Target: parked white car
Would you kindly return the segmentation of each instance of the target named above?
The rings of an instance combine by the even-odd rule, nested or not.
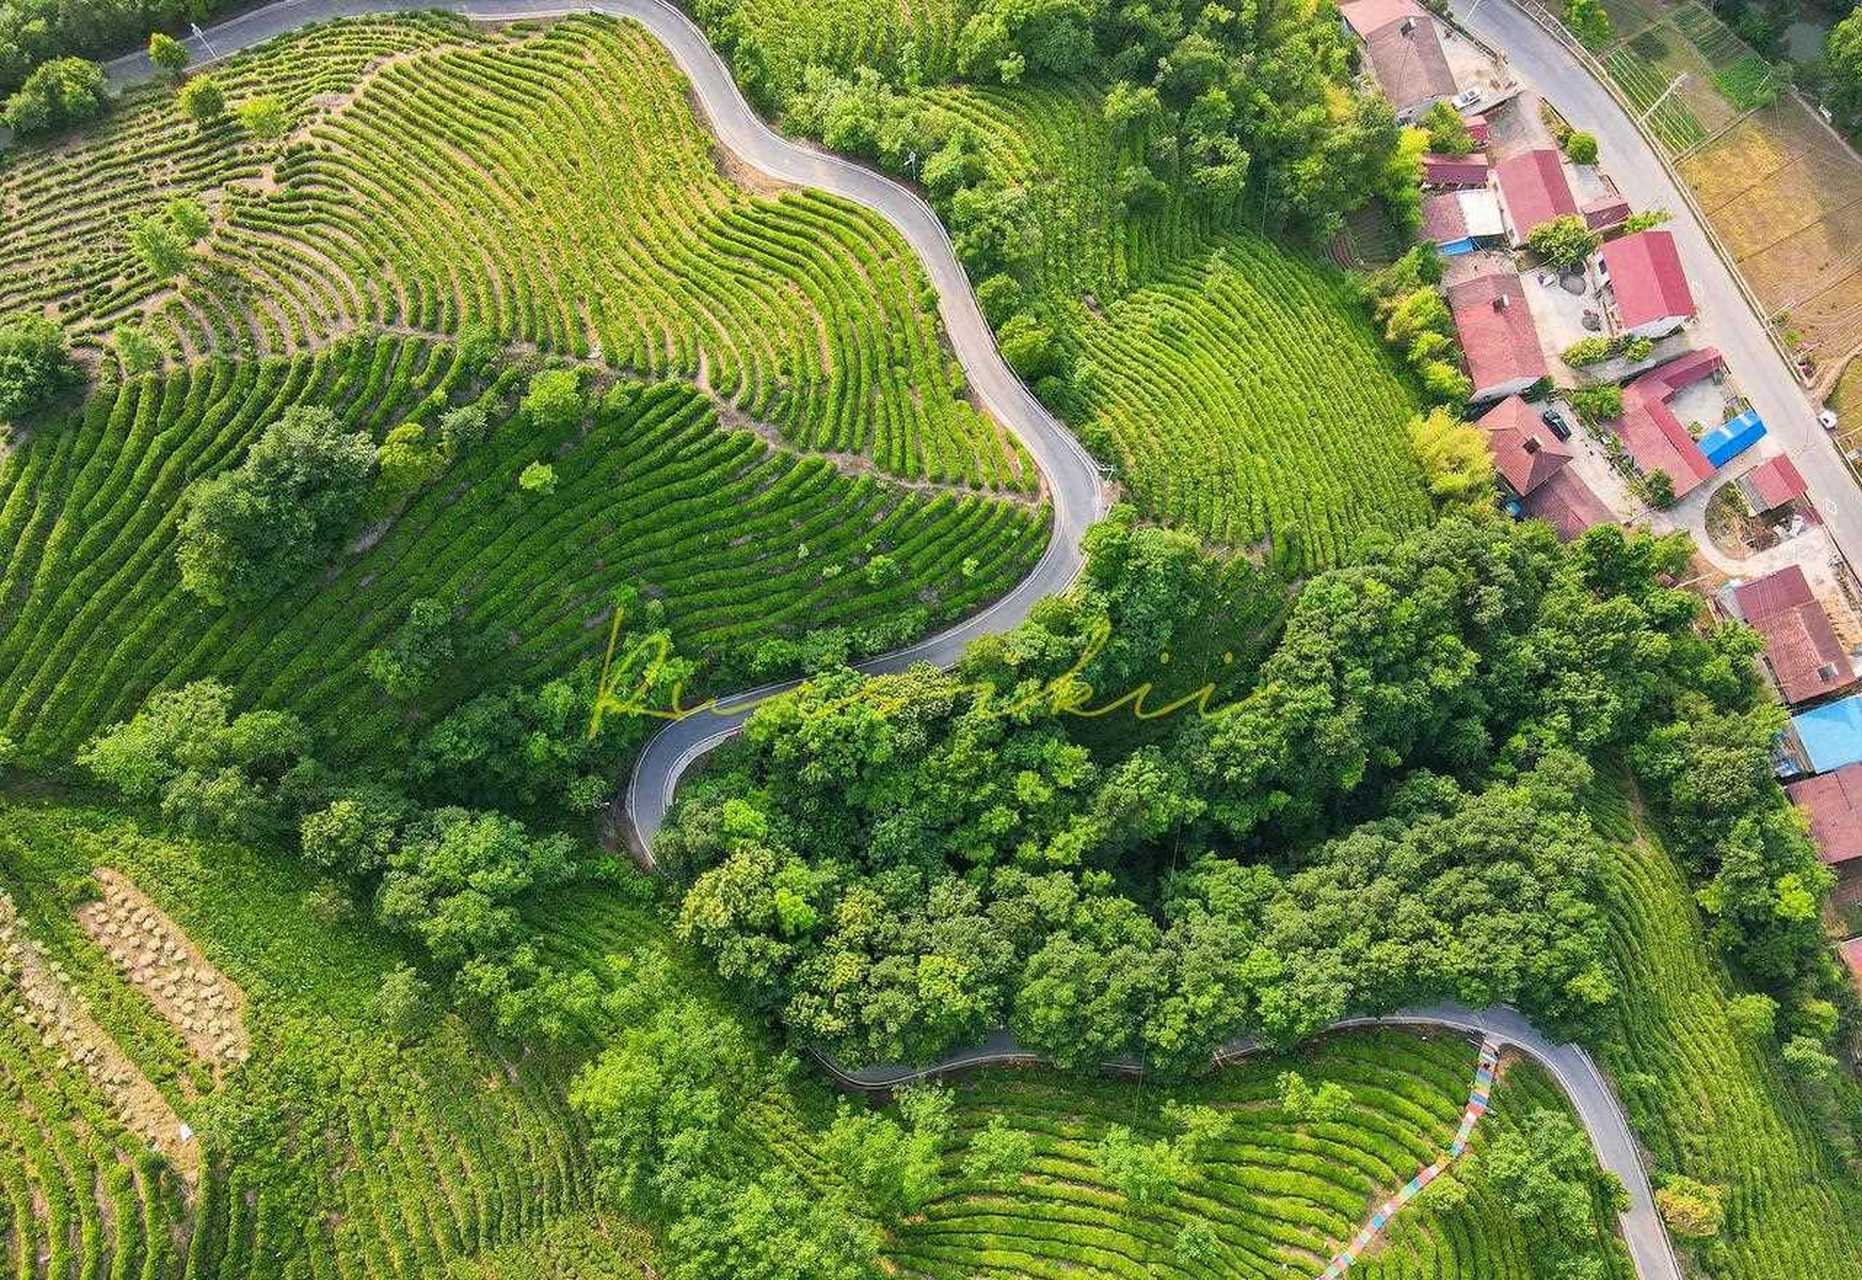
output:
[[[1819,421],[1824,430],[1834,431],[1838,424],[1838,416],[1834,410],[1826,408],[1819,413]]]

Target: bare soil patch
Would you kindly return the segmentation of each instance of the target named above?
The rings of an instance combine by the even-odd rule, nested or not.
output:
[[[126,977],[181,1034],[193,1053],[214,1069],[216,1078],[250,1056],[250,1038],[243,1018],[247,999],[239,987],[208,963],[183,930],[157,908],[127,877],[107,867],[94,872],[104,896],[78,909],[78,919]]]
[[[103,1094],[126,1127],[152,1143],[191,1184],[198,1179],[201,1165],[200,1145],[159,1090],[91,1016],[80,999],[69,990],[65,973],[25,934],[10,898],[0,893],[0,998],[10,1004],[10,1014],[35,1030],[46,1048],[57,1052],[72,1069],[83,1072]]]

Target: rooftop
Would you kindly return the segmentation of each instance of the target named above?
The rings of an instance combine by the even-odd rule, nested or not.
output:
[[[1545,427],[1538,415],[1521,397],[1514,395],[1503,400],[1478,421],[1487,431],[1488,447],[1494,458],[1496,469],[1516,494],[1524,497],[1531,494],[1570,462],[1572,455]]]
[[[1415,0],[1351,0],[1339,6],[1340,15],[1360,38],[1366,38],[1389,24],[1407,19],[1427,19],[1427,11]]]
[[[1605,244],[1601,255],[1610,280],[1620,321],[1625,328],[1634,328],[1666,318],[1694,316],[1695,306],[1672,232],[1657,228],[1631,234]]]
[[[1439,245],[1446,245],[1469,237],[1470,232],[1457,191],[1436,192],[1423,198],[1421,207],[1424,232],[1430,240]]]
[[[1558,469],[1521,502],[1522,513],[1529,518],[1544,520],[1554,528],[1562,540],[1571,541],[1592,526],[1614,522],[1615,516],[1586,483],[1575,467],[1566,466]]]
[[[1523,378],[1535,381],[1550,372],[1517,274],[1509,270],[1493,270],[1447,288],[1446,293],[1476,392]]]
[[[1862,761],[1862,695],[1854,695],[1792,715],[1791,730],[1801,745],[1811,772],[1824,773]]]
[[[1844,688],[1855,682],[1855,671],[1822,606],[1818,603],[1800,566],[1792,565],[1738,587],[1733,594],[1740,614],[1765,638],[1765,655],[1786,704],[1797,704]]]
[[[1538,226],[1563,215],[1578,213],[1578,207],[1565,173],[1561,154],[1552,148],[1535,148],[1501,161],[1495,168],[1500,194],[1516,232],[1522,239]]]
[[[1724,366],[1719,351],[1706,347],[1643,374],[1623,389],[1624,414],[1615,425],[1616,433],[1644,473],[1660,470],[1668,474],[1676,498],[1685,495],[1714,473],[1716,469],[1667,404],[1680,389],[1709,376]]]
[[[1446,187],[1459,186],[1484,186],[1488,181],[1490,166],[1486,157],[1476,154],[1457,156],[1428,152],[1421,157],[1422,181],[1425,185]]]
[[[1787,784],[1787,792],[1806,817],[1821,860],[1830,865],[1839,865],[1862,857],[1862,764],[1851,764],[1831,772]]]
[[[1850,973],[1851,977],[1858,985],[1862,985],[1862,937],[1848,939],[1839,945],[1839,953]]]
[[[1788,455],[1780,454],[1752,468],[1737,483],[1756,512],[1770,511],[1807,493],[1807,483]]]

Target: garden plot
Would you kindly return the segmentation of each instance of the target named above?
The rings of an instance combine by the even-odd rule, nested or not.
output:
[[[244,1018],[245,997],[239,988],[209,964],[187,936],[121,873],[100,867],[94,874],[103,891],[102,898],[79,909],[79,920],[129,981],[145,994],[166,1020],[178,1030],[195,1055],[221,1073],[247,1059],[251,1045]]]

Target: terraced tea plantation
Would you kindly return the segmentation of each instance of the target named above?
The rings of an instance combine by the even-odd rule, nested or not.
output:
[[[167,89],[147,87],[76,148],[22,153],[0,177],[0,314],[52,307],[82,341],[100,344],[119,321],[154,316],[182,354],[295,354],[362,326],[446,335],[480,323],[500,337],[654,376],[692,379],[803,447],[863,453],[895,476],[1032,492],[1037,474],[1012,437],[962,400],[962,376],[939,341],[929,288],[913,256],[877,216],[814,192],[753,194],[721,172],[711,137],[695,120],[669,56],[639,27],[590,18],[493,34],[428,16],[352,22],[284,38],[215,70],[231,102],[273,93],[286,102],[293,131],[278,144],[253,141],[232,118],[202,129],[184,121]],[[159,281],[131,249],[129,227],[176,196],[202,200],[214,225],[178,282]]]
[[[1612,939],[1626,1005],[1620,1030],[1599,1058],[1623,1095],[1638,1135],[1658,1172],[1675,1172],[1728,1189],[1725,1239],[1714,1244],[1714,1274],[1733,1280],[1755,1280],[1784,1274],[1825,1280],[1854,1275],[1854,1260],[1862,1254],[1862,1197],[1853,1178],[1837,1166],[1767,1048],[1736,1030],[1725,1005],[1735,990],[1712,952],[1682,873],[1667,850],[1640,828],[1620,796],[1610,796],[1598,816],[1619,844],[1611,875]]]
[[[1115,140],[1103,120],[1097,86],[947,89],[926,96],[970,125],[995,171],[1029,188],[1043,234],[1037,306],[1081,357],[1084,406],[1072,424],[1095,454],[1114,466],[1131,499],[1146,515],[1231,547],[1291,541],[1290,562],[1316,567],[1336,563],[1359,534],[1374,528],[1400,533],[1429,519],[1430,507],[1403,435],[1420,402],[1368,323],[1351,285],[1330,266],[1251,232],[1236,219],[1215,219],[1171,186],[1156,208],[1127,212],[1114,196],[1114,174],[1142,158],[1142,139]]]
[[[1298,1061],[1246,1060],[1200,1085],[1158,1091],[1109,1082],[1060,1081],[1040,1073],[991,1072],[960,1085],[960,1133],[946,1161],[952,1177],[968,1137],[997,1115],[1034,1138],[1036,1155],[1012,1191],[958,1187],[902,1231],[892,1255],[904,1274],[932,1277],[1093,1275],[1108,1277],[1317,1275],[1366,1218],[1368,1206],[1406,1180],[1447,1146],[1465,1103],[1476,1050],[1462,1039],[1375,1033],[1336,1038],[1303,1053]],[[1426,1198],[1398,1222],[1382,1247],[1350,1272],[1354,1277],[1475,1276],[1497,1280],[1535,1275],[1518,1227],[1475,1180],[1467,1204],[1433,1209]],[[1199,1175],[1174,1204],[1133,1210],[1099,1171],[1092,1150],[1110,1125],[1125,1125],[1144,1138],[1168,1135],[1161,1108],[1169,1100],[1213,1106],[1232,1118],[1231,1132],[1204,1157]],[[1336,1122],[1297,1125],[1279,1109],[1276,1077],[1295,1068],[1311,1083],[1335,1082],[1350,1090],[1354,1106]],[[1476,1131],[1475,1152],[1532,1107],[1560,1107],[1557,1093],[1531,1068],[1518,1067],[1498,1086],[1494,1112]],[[1207,1264],[1176,1257],[1172,1241],[1185,1224],[1201,1220],[1215,1229],[1221,1255]]]
[[[677,649],[708,660],[713,676],[742,680],[761,641],[843,623],[858,634],[878,620],[893,630],[870,641],[877,649],[990,601],[1024,575],[1045,542],[1046,510],[1026,503],[945,493],[923,494],[774,445],[749,430],[720,431],[709,399],[682,384],[623,385],[583,439],[541,443],[530,430],[506,426],[475,447],[318,579],[293,584],[259,606],[208,607],[181,589],[174,551],[181,495],[190,481],[235,464],[259,429],[292,404],[327,404],[377,438],[412,410],[464,395],[453,346],[394,339],[344,342],[317,355],[261,362],[213,360],[161,378],[137,378],[97,394],[77,419],[39,432],[0,465],[0,538],[11,550],[0,573],[0,729],[40,763],[61,766],[90,733],[131,713],[151,689],[218,674],[249,704],[293,708],[353,760],[390,747],[408,724],[367,675],[364,660],[421,597],[452,601],[464,632],[491,640],[491,657],[441,684],[429,705],[435,712],[495,682],[545,680],[603,652],[612,593],[625,585],[664,601]],[[517,476],[547,454],[558,479],[549,493],[522,491]],[[507,415],[495,386],[484,393],[498,420]]]
[[[7,1196],[0,1218],[0,1261],[16,1276],[271,1277],[315,1275],[382,1278],[437,1274],[448,1265],[551,1228],[551,1239],[529,1251],[569,1250],[578,1225],[592,1234],[573,1254],[614,1262],[638,1255],[643,1243],[623,1225],[597,1232],[579,1216],[589,1200],[590,1167],[574,1118],[562,1104],[566,1065],[535,1054],[513,1059],[450,1019],[413,1048],[398,1049],[371,1024],[367,999],[398,955],[385,939],[354,921],[318,916],[309,879],[283,855],[230,845],[207,846],[156,837],[104,810],[54,805],[25,807],[0,798],[0,886],[18,902],[26,931],[62,966],[70,987],[91,1000],[99,1019],[219,1153],[192,1186],[131,1140],[83,1075],[9,1019],[0,1040],[0,1182]],[[100,864],[120,869],[146,890],[247,993],[253,1014],[254,1054],[227,1085],[207,1095],[166,1070],[157,1043],[168,1030],[119,978],[70,913],[88,870]],[[642,909],[612,898],[602,905],[611,930],[653,928]]]
[[[239,1277],[342,1276],[368,1280],[433,1275],[508,1279],[629,1274],[652,1257],[650,1240],[624,1222],[592,1212],[590,1171],[579,1126],[561,1099],[576,1054],[512,1056],[450,1017],[416,1047],[396,1049],[371,1022],[367,999],[398,951],[357,919],[318,914],[314,880],[279,852],[161,837],[105,809],[0,798],[0,887],[19,903],[25,926],[97,1008],[99,1019],[221,1153],[194,1187],[137,1149],[85,1078],[27,1035],[0,1038],[6,1140],[0,1154],[8,1211],[0,1215],[0,1255],[10,1274],[49,1276]],[[1316,1274],[1372,1206],[1447,1144],[1466,1098],[1476,1053],[1467,1041],[1387,1032],[1336,1037],[1297,1061],[1248,1060],[1199,1085],[1167,1090],[1033,1073],[989,1072],[960,1083],[956,1124],[944,1154],[949,1191],[897,1232],[888,1253],[900,1274],[933,1277],[1151,1276]],[[255,1053],[228,1081],[203,1093],[170,1074],[159,1023],[77,925],[71,907],[94,866],[120,869],[159,905],[248,997]],[[1516,1223],[1474,1179],[1465,1204],[1413,1207],[1353,1276],[1527,1278],[1534,1275]],[[1161,1134],[1171,1099],[1219,1107],[1235,1124],[1182,1197],[1167,1209],[1133,1215],[1098,1173],[1089,1149],[1112,1123]],[[652,913],[628,892],[574,891],[536,905],[550,958],[598,965],[663,935]],[[742,1136],[811,1181],[832,1177],[813,1153],[825,1099],[806,1079],[772,1091],[740,1117]],[[977,1190],[959,1172],[972,1134],[997,1115],[1033,1139],[1034,1159],[1010,1192]],[[1331,1122],[1298,1126],[1277,1109],[1276,1074],[1289,1067],[1351,1091],[1350,1112]],[[1531,1109],[1562,1104],[1531,1067],[1512,1066],[1474,1138],[1476,1153]],[[1174,1262],[1169,1241],[1190,1220],[1213,1227],[1224,1257],[1213,1271]]]

